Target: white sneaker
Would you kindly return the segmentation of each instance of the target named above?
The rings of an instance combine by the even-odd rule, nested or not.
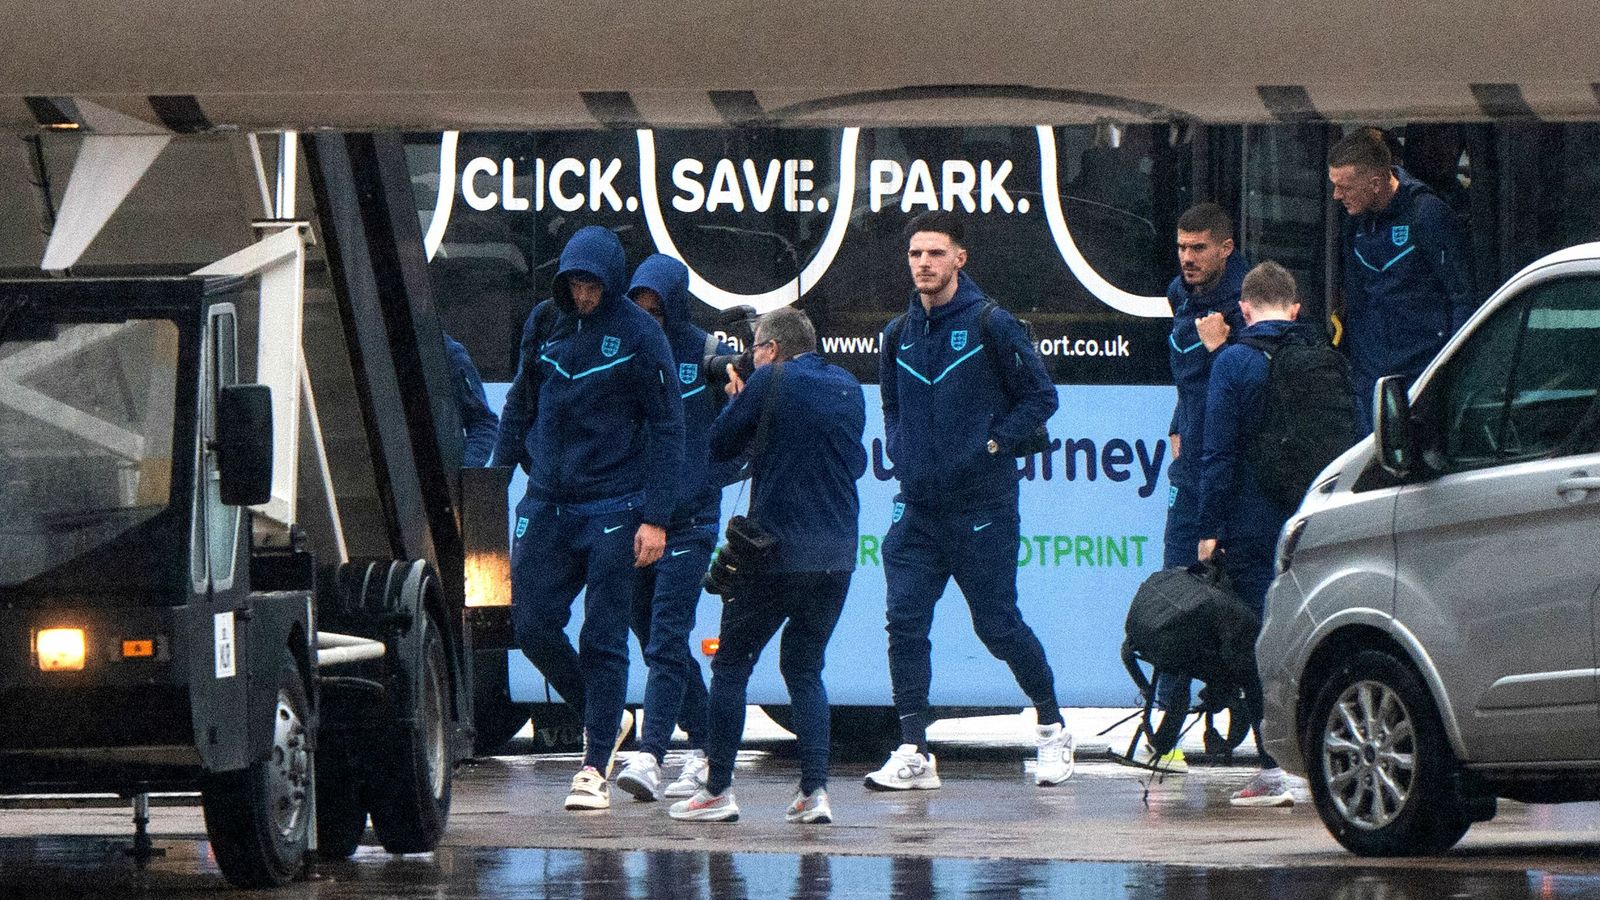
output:
[[[731,789],[720,795],[712,795],[702,788],[691,798],[677,802],[669,810],[669,817],[681,821],[728,822],[738,821],[739,809]]]
[[[797,824],[830,824],[833,820],[828,796],[825,789],[819,788],[809,794],[797,793],[785,814],[785,822]]]
[[[617,778],[617,786],[631,795],[638,801],[652,802],[658,799],[661,776],[661,767],[654,755],[647,751],[640,751],[633,754]]]
[[[1062,783],[1070,778],[1075,768],[1075,742],[1072,734],[1060,722],[1046,726],[1036,726],[1037,761],[1035,774],[1037,786],[1050,786]]]
[[[1190,767],[1181,748],[1174,748],[1167,753],[1157,758],[1153,747],[1147,743],[1141,745],[1135,756],[1134,762],[1138,765],[1166,774],[1184,774],[1188,772]]]
[[[705,786],[708,778],[708,760],[703,750],[689,750],[685,757],[680,775],[663,791],[666,798],[686,798],[691,797]]]
[[[1242,807],[1282,807],[1293,806],[1295,801],[1287,774],[1281,768],[1259,771],[1246,786],[1230,796],[1230,805]]]
[[[605,777],[609,779],[614,766],[617,753],[633,729],[635,722],[633,713],[625,708],[622,712],[616,737],[607,760],[605,768]],[[583,740],[583,752],[587,757],[588,741],[588,734],[585,728]]]
[[[591,766],[584,766],[573,778],[570,790],[565,802],[565,810],[600,810],[609,808],[610,804],[608,783],[598,770]]]
[[[913,744],[904,744],[891,753],[886,763],[879,769],[865,776],[864,785],[869,790],[892,791],[937,789],[942,785],[936,769],[936,758],[931,753],[924,757]]]

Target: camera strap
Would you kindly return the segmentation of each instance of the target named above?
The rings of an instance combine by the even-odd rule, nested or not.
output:
[[[783,363],[772,363],[772,376],[768,384],[756,430],[749,448],[749,456],[752,468],[752,495],[746,515],[754,519],[759,498],[765,494],[764,484],[755,484],[754,470],[760,457],[766,450],[770,436],[771,422],[777,402],[778,391],[783,377],[784,367]]]

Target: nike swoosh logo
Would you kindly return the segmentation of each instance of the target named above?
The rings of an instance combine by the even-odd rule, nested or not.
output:
[[[608,534],[615,532],[615,531],[624,527],[624,525],[615,525],[617,526],[608,527],[603,529],[603,533]]]
[[[687,549],[684,549],[672,551],[671,554],[672,557],[676,557],[687,553],[692,551],[692,547]]]
[[[973,532],[977,532],[981,531],[990,526],[993,522],[987,522],[980,525],[974,525],[972,528]]]
[[[915,345],[915,341],[910,344],[901,344],[899,347],[900,350],[906,350],[910,348]]]

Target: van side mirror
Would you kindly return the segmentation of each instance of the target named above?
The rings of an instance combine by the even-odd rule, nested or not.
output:
[[[1398,478],[1407,478],[1413,470],[1416,451],[1416,438],[1407,391],[1407,378],[1391,375],[1379,379],[1374,389],[1374,438],[1380,464],[1385,471]]]
[[[265,503],[270,497],[273,463],[273,423],[270,388],[263,384],[225,386],[221,389],[217,411],[217,451],[220,474],[221,503],[232,506],[247,506]]]

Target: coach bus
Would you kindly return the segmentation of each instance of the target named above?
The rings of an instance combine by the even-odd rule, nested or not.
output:
[[[531,306],[547,294],[561,245],[581,225],[605,224],[621,236],[632,264],[659,250],[686,261],[703,323],[737,306],[800,305],[818,325],[824,354],[862,379],[870,407],[857,574],[829,655],[828,688],[835,704],[886,724],[889,703],[881,548],[895,485],[876,410],[878,332],[909,300],[901,225],[919,211],[948,207],[970,216],[970,273],[999,303],[1030,322],[1061,399],[1051,452],[1020,461],[1023,536],[1016,550],[1022,609],[1048,648],[1065,705],[1128,705],[1134,693],[1116,657],[1128,598],[1161,560],[1171,406],[1164,288],[1175,274],[1174,221],[1189,204],[1209,198],[1229,209],[1245,257],[1283,262],[1300,280],[1306,315],[1323,324],[1337,300],[1339,208],[1330,201],[1323,154],[1348,126],[1386,127],[1405,162],[1452,206],[1470,237],[1479,295],[1548,250],[1600,237],[1600,97],[1588,9],[1570,1],[1515,7],[1369,3],[1329,16],[1250,0],[1197,15],[1172,8],[1134,16],[1126,5],[1014,3],[918,9],[872,0],[814,10],[708,2],[673,10],[595,12],[588,4],[405,4],[365,10],[306,0],[229,9],[181,0],[154,12],[131,6],[18,12],[0,85],[0,225],[0,275],[39,275],[50,245],[69,246],[73,274],[188,272],[247,245],[255,235],[234,223],[259,214],[268,185],[249,159],[258,137],[296,129],[403,131],[427,267],[446,330],[466,344],[498,401],[515,371],[516,336]],[[1020,708],[1023,696],[976,639],[953,588],[935,616],[934,703],[945,710]],[[98,159],[107,176],[83,190],[121,193],[97,222],[69,198],[72,171]],[[546,715],[554,697],[516,651],[506,653],[512,699]],[[751,684],[751,700],[777,709],[787,698],[770,657]],[[716,635],[720,601],[703,599],[695,649]],[[308,346],[338,324],[312,310],[305,327]],[[325,288],[329,277],[313,246],[307,289]],[[636,654],[630,699],[642,699],[644,667]]]

